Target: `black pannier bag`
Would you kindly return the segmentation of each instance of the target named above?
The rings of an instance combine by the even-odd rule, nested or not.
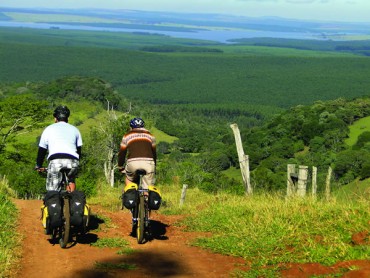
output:
[[[48,191],[45,196],[44,199],[44,205],[47,207],[48,211],[48,218],[47,229],[53,229],[62,225],[62,212],[61,197],[59,192],[57,191]]]
[[[160,208],[162,200],[161,195],[158,189],[154,186],[149,186],[149,198],[148,203],[149,209],[153,210],[157,210]]]
[[[138,197],[138,192],[137,188],[138,188],[137,184],[133,183],[129,183],[131,184],[126,185],[124,189],[124,192],[122,196],[122,203],[125,208],[130,209],[134,208],[136,206]]]
[[[86,202],[86,198],[85,193],[81,191],[75,190],[70,193],[70,215],[71,225],[76,226],[82,226],[83,222],[84,210]]]

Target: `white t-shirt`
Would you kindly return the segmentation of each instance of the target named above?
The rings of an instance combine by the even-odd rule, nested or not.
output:
[[[80,133],[78,129],[74,126],[68,123],[62,121],[51,125],[46,128],[43,132],[38,146],[48,150],[48,158],[52,155],[62,153],[71,155],[77,158],[79,158],[77,151],[77,147],[82,147],[82,138]]]

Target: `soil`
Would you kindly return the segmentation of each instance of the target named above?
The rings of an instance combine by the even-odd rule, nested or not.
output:
[[[199,248],[190,246],[189,241],[202,234],[184,231],[184,227],[174,225],[180,216],[168,216],[153,212],[151,217],[152,221],[153,239],[143,244],[138,244],[135,237],[130,236],[131,228],[131,221],[129,211],[125,210],[110,212],[98,206],[92,206],[91,228],[87,234],[74,240],[67,248],[63,249],[57,244],[50,242],[49,236],[44,234],[40,218],[41,200],[14,200],[20,211],[20,219],[18,231],[23,237],[22,246],[22,256],[18,268],[14,270],[12,277],[40,278],[45,277],[53,278],[66,277],[82,278],[109,277],[233,277],[236,270],[247,270],[248,263],[243,259],[215,254]],[[370,277],[370,261],[351,261],[349,262],[342,262],[330,267],[326,267],[319,264],[287,264],[281,277],[310,277],[315,276],[328,277],[324,275],[343,273],[337,277]],[[100,248],[92,245],[102,238],[112,238],[114,237],[123,237],[134,251],[128,254],[120,254],[116,252],[121,248]],[[359,237],[365,237],[362,242],[353,244],[361,244],[368,240],[369,233],[365,231]],[[132,269],[121,269],[117,267],[125,264],[136,267]],[[109,218],[112,222],[108,225],[104,223],[102,215]],[[353,240],[362,241],[359,238]]]

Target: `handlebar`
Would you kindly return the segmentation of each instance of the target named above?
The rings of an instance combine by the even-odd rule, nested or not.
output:
[[[37,172],[42,173],[47,172],[47,168],[43,167],[39,168],[35,167],[34,170],[39,171]]]

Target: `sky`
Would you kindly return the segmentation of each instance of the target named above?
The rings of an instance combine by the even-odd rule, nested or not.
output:
[[[33,7],[52,8],[88,8],[111,9],[125,9],[149,11],[183,12],[187,13],[191,12],[204,13],[215,13],[253,17],[270,16],[275,16],[294,19],[348,22],[370,22],[370,0],[0,0],[0,7],[35,8]]]

